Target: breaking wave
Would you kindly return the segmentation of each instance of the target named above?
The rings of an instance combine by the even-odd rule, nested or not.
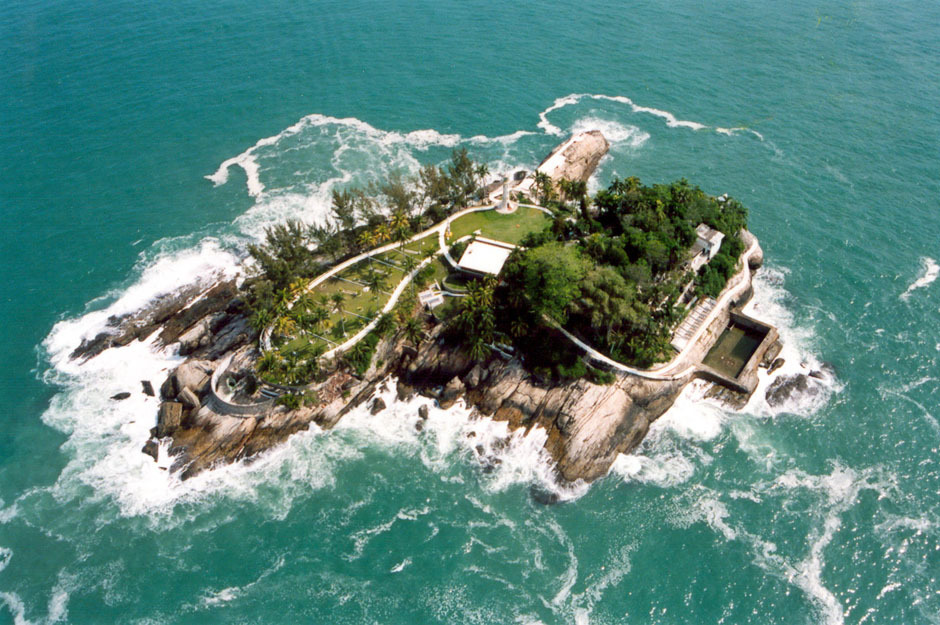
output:
[[[546,138],[561,131],[547,121],[550,112],[590,97],[634,105],[625,97],[574,95],[561,98],[539,115],[538,130],[521,130],[495,137],[477,135],[467,138],[430,129],[402,132],[382,130],[358,119],[311,114],[221,163],[207,178],[216,186],[228,183],[233,166],[244,172],[253,205],[219,236],[162,241],[140,260],[130,283],[94,301],[83,315],[58,321],[42,344],[50,366],[42,378],[59,389],[41,419],[69,436],[64,448],[71,457],[55,488],[64,496],[90,492],[116,501],[122,515],[165,513],[177,505],[225,492],[235,497],[255,498],[254,488],[271,474],[285,473],[317,489],[330,483],[331,466],[353,452],[319,441],[323,434],[315,429],[301,435],[249,466],[234,465],[208,472],[181,484],[167,469],[166,449],[157,464],[139,451],[154,423],[158,401],[139,392],[142,379],[158,385],[181,358],[171,349],[158,349],[152,341],[111,349],[86,362],[71,361],[70,354],[81,342],[107,330],[110,319],[140,310],[159,297],[196,283],[206,286],[219,279],[242,279],[245,242],[260,239],[266,226],[291,217],[313,224],[328,217],[332,190],[342,185],[374,182],[394,171],[415,173],[421,164],[417,157],[433,162],[446,160],[451,149],[462,144],[472,145],[495,175],[533,166],[546,149]],[[509,432],[505,424],[470,417],[467,409],[433,410],[426,433],[420,437],[411,430],[415,406],[388,398],[389,412],[403,415],[379,424],[356,412],[344,418],[341,428],[357,429],[374,444],[385,444],[394,434],[421,450],[422,459],[431,466],[453,461],[448,454],[471,457],[487,467],[485,488],[498,490],[520,483],[533,484],[564,500],[581,495],[587,487],[562,488],[556,482],[543,448],[545,431]],[[618,152],[640,150],[650,136],[643,129],[592,114],[575,120],[571,131],[602,129]],[[702,129],[706,125],[680,120],[663,111],[636,106],[636,111],[661,117],[669,126]],[[127,390],[133,395],[125,401],[112,401],[110,396]]]
[[[940,268],[935,259],[927,257],[921,257],[921,263],[922,267],[921,274],[914,282],[910,284],[900,297],[901,300],[907,300],[915,290],[921,289],[925,288],[934,282],[940,274]]]

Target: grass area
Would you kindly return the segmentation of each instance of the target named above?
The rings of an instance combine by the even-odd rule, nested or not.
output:
[[[429,252],[438,250],[438,233],[435,232],[417,241],[406,244],[405,249],[408,252],[417,254],[419,258],[423,258],[423,256]]]
[[[545,229],[551,222],[550,216],[534,208],[520,207],[514,213],[506,215],[498,213],[494,210],[472,213],[459,218],[450,224],[451,236],[447,243],[465,236],[472,234],[479,230],[481,236],[512,244],[518,244],[527,234]]]

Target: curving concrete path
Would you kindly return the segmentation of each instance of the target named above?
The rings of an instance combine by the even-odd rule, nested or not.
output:
[[[452,221],[468,214],[494,209],[494,204],[466,208],[448,217],[434,226],[413,236],[406,241],[406,245],[438,233],[439,249],[423,261],[408,275],[403,278],[382,310],[382,315],[392,308],[399,298],[404,289],[418,271],[425,266],[436,256],[447,250],[444,239],[447,228]],[[308,292],[340,272],[372,256],[396,249],[401,243],[393,242],[380,247],[364,252],[337,265],[315,278],[301,292]],[[340,345],[327,352],[322,356],[332,356],[348,349],[372,329],[378,321],[378,317],[353,337]],[[263,352],[271,349],[271,336],[273,329],[273,324],[263,330],[260,339],[260,346]]]
[[[739,259],[740,269],[730,280],[731,284],[724,289],[715,306],[679,353],[667,363],[648,369],[639,369],[617,362],[576,337],[557,323],[552,324],[592,359],[618,371],[647,379],[669,381],[681,379],[693,373],[698,363],[685,363],[691,350],[696,347],[699,339],[728,302],[745,290],[750,283],[748,263],[752,255],[759,250],[758,239],[745,229],[744,236],[750,239],[749,246]],[[456,268],[457,264],[449,253],[445,238],[450,222],[469,214],[496,209],[495,204],[464,208],[434,226],[409,238],[406,244],[421,240],[436,233],[438,237],[439,249],[425,259],[401,280],[378,316],[347,341],[324,353],[322,357],[331,358],[349,349],[368,334],[378,323],[380,316],[391,310],[415,275],[438,255],[443,255],[449,264]],[[338,273],[372,256],[395,249],[401,243],[393,242],[357,255],[335,266],[313,280],[304,289],[304,293],[309,291]],[[260,342],[262,351],[270,350],[273,324],[262,332]],[[550,209],[532,204],[519,204],[552,215]],[[457,242],[472,238],[472,234],[460,238]]]
[[[647,379],[660,380],[677,380],[692,374],[697,367],[697,363],[685,363],[692,349],[696,347],[699,339],[727,303],[746,289],[750,283],[748,263],[751,257],[759,248],[758,240],[749,231],[744,231],[750,239],[750,245],[738,260],[742,267],[730,280],[731,284],[726,287],[712,310],[689,340],[684,348],[669,362],[650,369],[639,369],[622,364],[610,358],[582,341],[562,327],[554,324],[564,335],[586,352],[591,359],[603,363],[616,370]],[[678,372],[674,371],[681,368]]]

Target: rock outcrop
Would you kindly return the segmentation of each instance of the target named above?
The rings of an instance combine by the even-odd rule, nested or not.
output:
[[[583,380],[555,386],[543,384],[531,375],[517,362],[494,358],[484,365],[471,363],[461,352],[438,341],[427,341],[416,357],[399,371],[401,383],[431,392],[449,377],[438,397],[442,407],[446,407],[461,397],[485,415],[508,422],[512,428],[542,426],[548,433],[547,449],[555,461],[560,476],[569,481],[581,480],[591,481],[606,474],[617,455],[635,448],[645,436],[651,423],[669,408],[684,385],[684,381],[657,381],[622,375],[612,385],[596,385]]]
[[[609,151],[609,143],[600,131],[593,130],[575,135],[555,148],[539,165],[538,170],[549,175],[556,182],[563,179],[586,182],[596,169],[600,161]]]

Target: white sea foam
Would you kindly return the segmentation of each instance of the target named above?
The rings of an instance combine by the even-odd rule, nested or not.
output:
[[[25,605],[17,593],[10,592],[0,592],[0,600],[2,600],[2,604],[6,606],[13,618],[14,625],[32,625],[33,621],[28,620],[25,615]]]
[[[69,360],[68,356],[84,339],[91,338],[100,332],[106,330],[109,317],[117,317],[140,310],[159,296],[172,293],[185,286],[201,283],[207,287],[219,279],[229,279],[240,275],[241,271],[237,257],[232,253],[223,249],[217,240],[209,238],[203,241],[195,248],[173,253],[161,254],[143,269],[137,281],[123,291],[114,293],[115,300],[103,309],[90,312],[78,318],[57,322],[43,344],[53,363],[59,371],[76,372],[80,364]]]
[[[896,485],[877,468],[860,471],[836,465],[829,474],[813,475],[797,469],[788,470],[771,482],[756,483],[754,496],[761,501],[776,498],[791,499],[794,495],[793,491],[807,491],[817,498],[809,513],[813,525],[807,537],[805,552],[791,555],[781,553],[776,544],[750,531],[745,525],[746,519],[736,519],[719,492],[704,486],[696,486],[688,491],[689,503],[680,504],[676,520],[681,525],[703,522],[728,541],[740,542],[749,547],[755,564],[770,574],[800,589],[817,608],[819,622],[835,625],[845,622],[843,606],[835,595],[823,582],[822,577],[825,566],[825,551],[841,527],[843,515],[858,503],[859,493],[864,490],[875,490],[882,497],[887,497],[896,491]]]
[[[319,114],[312,114],[302,118],[297,122],[275,135],[261,139],[244,152],[223,162],[214,173],[205,177],[217,186],[227,183],[230,167],[239,166],[246,172],[248,193],[255,198],[260,197],[266,188],[260,178],[260,166],[258,160],[258,152],[267,147],[274,146],[286,139],[294,136],[311,127],[334,126],[346,127],[355,130],[375,142],[385,146],[405,144],[414,149],[425,150],[432,146],[454,147],[462,140],[457,134],[442,134],[430,128],[403,133],[381,130],[361,120],[354,118],[340,118]]]
[[[743,131],[751,133],[763,142],[763,137],[760,133],[743,127],[728,128],[722,127],[714,127],[698,122],[678,119],[673,113],[664,110],[638,105],[631,99],[625,96],[613,96],[602,94],[582,94],[571,94],[556,99],[553,104],[540,113],[538,127],[544,130],[547,134],[556,135],[563,135],[562,129],[550,122],[548,116],[551,112],[570,106],[578,104],[581,100],[586,99],[615,102],[629,106],[632,112],[652,115],[663,119],[668,127],[677,128],[686,128],[696,131],[710,129],[726,135],[733,135]]]
[[[625,149],[634,150],[639,148],[647,142],[650,137],[650,134],[635,126],[620,123],[616,121],[593,117],[580,118],[572,125],[571,132],[575,134],[598,129],[612,145],[613,149]]]
[[[784,359],[784,365],[769,376],[765,369],[758,369],[758,386],[744,409],[746,413],[767,416],[786,413],[810,416],[826,405],[833,394],[842,391],[843,385],[819,359],[815,354],[815,334],[811,327],[799,325],[787,304],[788,294],[784,287],[787,269],[762,267],[755,275],[753,282],[754,295],[745,307],[744,312],[777,327],[783,347],[779,357]],[[766,392],[777,378],[798,374],[807,375],[817,371],[817,377],[808,377],[809,391],[802,394],[796,394],[781,405],[773,407],[766,402]]]
[[[935,281],[940,273],[940,268],[935,259],[927,257],[921,257],[921,274],[914,282],[909,285],[905,291],[901,294],[900,299],[907,300],[915,290],[925,288]]]
[[[405,401],[397,400],[394,380],[390,380],[385,390],[378,393],[388,408],[378,415],[371,415],[366,405],[355,408],[339,422],[336,429],[353,431],[365,436],[372,442],[392,448],[406,447],[416,451],[423,464],[432,470],[443,471],[458,458],[470,458],[482,465],[487,472],[483,480],[484,488],[497,493],[513,485],[534,484],[564,500],[579,497],[587,491],[586,484],[561,485],[555,476],[553,462],[543,447],[548,434],[541,428],[533,428],[527,433],[521,430],[511,431],[507,423],[479,416],[461,402],[447,410],[440,409],[429,399],[418,397]],[[420,433],[416,428],[418,407],[427,404],[429,415]]]
[[[201,600],[201,607],[213,607],[230,602],[248,591],[268,577],[282,568],[285,562],[285,557],[282,555],[269,567],[262,572],[255,580],[242,586],[227,587],[217,591],[209,591],[204,594]]]

